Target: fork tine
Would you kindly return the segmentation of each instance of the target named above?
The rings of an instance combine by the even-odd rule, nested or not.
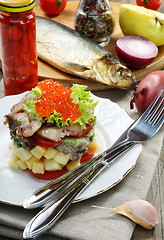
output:
[[[147,120],[149,117],[151,113],[152,115],[152,111],[160,98],[164,91],[163,89],[162,89],[155,98],[144,113],[142,114],[141,119],[145,121],[147,121]]]
[[[163,113],[162,117],[159,118],[158,121],[156,121],[153,125],[155,128],[157,133],[158,129],[161,129],[159,128],[163,125],[164,121],[164,115]],[[163,110],[163,109],[162,108],[162,110]]]
[[[148,117],[147,120],[150,124],[155,125],[157,124],[160,117],[162,117],[162,113],[164,108],[163,104],[164,98],[162,98],[160,102],[158,102],[156,106],[154,108],[152,112]]]
[[[158,110],[158,113],[154,119],[153,124],[154,125],[155,125],[159,122],[157,121],[160,121],[160,117],[161,119],[164,115],[164,105],[160,110],[159,112]]]
[[[160,111],[159,111],[157,115],[154,119],[153,123],[151,124],[156,127],[158,126],[156,125],[162,126],[162,125],[164,121],[164,113],[162,115],[163,110],[164,111],[164,107],[162,107]]]

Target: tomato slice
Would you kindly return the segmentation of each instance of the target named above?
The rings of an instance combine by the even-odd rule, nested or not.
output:
[[[63,167],[61,170],[49,171],[46,170],[44,174],[41,174],[32,172],[32,170],[29,170],[31,174],[35,177],[39,179],[47,180],[51,180],[59,177],[65,173],[66,169],[66,167]]]
[[[87,124],[86,123],[86,128],[84,129],[75,136],[72,136],[76,138],[81,138],[86,136],[91,130],[93,126],[93,124],[91,123]]]
[[[86,153],[83,154],[80,161],[82,163],[84,163],[90,160],[94,157],[94,154],[90,154],[86,152]]]
[[[47,148],[54,147],[58,146],[59,145],[63,142],[64,138],[63,138],[59,141],[57,141],[57,142],[47,138],[45,138],[36,134],[35,133],[33,140],[33,144],[38,146]]]

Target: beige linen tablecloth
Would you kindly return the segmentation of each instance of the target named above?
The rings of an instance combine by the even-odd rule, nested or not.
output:
[[[81,240],[130,240],[135,226],[135,224],[127,218],[107,210],[93,208],[92,205],[96,205],[110,208],[115,207],[126,201],[134,199],[146,199],[147,195],[158,161],[162,161],[160,155],[163,143],[163,129],[161,129],[159,133],[151,140],[143,145],[143,149],[141,154],[134,169],[117,185],[103,194],[81,202],[73,204],[68,208],[64,214],[51,229],[45,234],[37,238],[39,239],[54,240],[62,239]],[[14,239],[23,239],[22,236],[23,230],[28,222],[38,211],[38,209],[32,210],[26,210],[20,207],[11,206],[0,203],[0,236],[10,237]],[[129,108],[129,102],[132,96],[132,92],[121,90],[109,90],[111,91],[96,92],[94,94],[100,97],[108,98],[117,103],[128,112],[130,116],[134,119],[138,116],[135,109],[132,112]]]

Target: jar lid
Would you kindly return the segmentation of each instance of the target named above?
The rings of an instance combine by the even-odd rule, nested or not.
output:
[[[0,0],[0,10],[10,12],[21,12],[26,11],[32,9],[35,5],[35,0]]]

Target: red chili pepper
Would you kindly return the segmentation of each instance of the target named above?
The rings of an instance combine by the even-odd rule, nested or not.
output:
[[[8,31],[9,37],[11,40],[18,41],[23,37],[23,34],[22,29],[17,26],[12,26]]]

